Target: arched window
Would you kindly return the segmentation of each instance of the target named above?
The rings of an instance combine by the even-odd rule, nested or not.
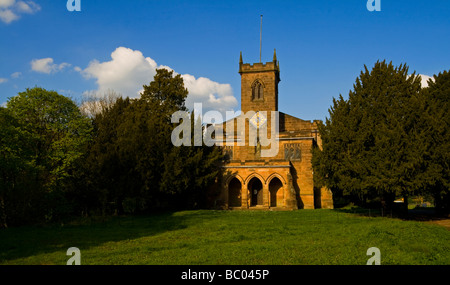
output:
[[[252,86],[252,100],[263,100],[264,87],[263,87],[262,83],[258,80],[256,80]]]

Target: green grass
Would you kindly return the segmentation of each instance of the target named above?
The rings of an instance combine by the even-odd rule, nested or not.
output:
[[[365,217],[333,210],[265,211],[201,211],[186,211],[135,217],[115,217],[102,221],[85,220],[81,223],[62,226],[12,228],[0,230],[0,264],[50,264],[65,265],[69,257],[65,255],[68,247],[78,247],[81,251],[81,263],[85,265],[96,264],[107,265],[111,264],[186,265],[278,265],[317,264],[322,265],[347,264],[364,265],[370,257],[365,254],[369,247],[378,247],[381,252],[381,264],[429,264],[450,265],[450,231],[440,226],[419,222],[377,217]]]

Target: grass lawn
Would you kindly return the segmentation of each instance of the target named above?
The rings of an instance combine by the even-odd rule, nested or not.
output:
[[[136,264],[155,265],[282,265],[365,265],[370,256],[365,255],[369,247],[378,247],[381,252],[381,264],[395,264],[408,265],[417,264],[450,265],[450,231],[441,226],[420,222],[378,217],[366,217],[334,210],[262,211],[202,211],[186,211],[134,217],[111,217],[104,221],[85,220],[81,222],[63,226],[25,227],[0,230],[0,264],[49,264],[64,265],[70,257],[66,256],[66,252],[69,247],[78,247],[81,252],[81,265],[117,265]]]

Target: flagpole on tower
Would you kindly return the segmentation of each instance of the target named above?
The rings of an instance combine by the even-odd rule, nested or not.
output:
[[[262,44],[262,23],[263,15],[260,15],[261,17],[260,33],[260,62],[261,64],[261,60]]]

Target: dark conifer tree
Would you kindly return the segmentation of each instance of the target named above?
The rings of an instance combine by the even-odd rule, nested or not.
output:
[[[426,169],[423,179],[426,183],[428,192],[434,197],[435,205],[438,211],[446,214],[450,213],[450,136],[449,131],[450,123],[449,106],[450,96],[450,71],[445,71],[434,76],[433,80],[428,81],[428,88],[423,88],[426,105],[426,111],[423,115],[425,132],[424,139],[425,150],[424,151],[424,157]]]
[[[204,146],[194,147],[192,140],[192,146],[176,147],[172,145],[171,134],[176,125],[171,123],[172,114],[177,111],[186,111],[185,102],[188,92],[180,75],[173,76],[173,71],[158,69],[153,81],[148,85],[144,86],[144,90],[139,99],[120,99],[111,107],[106,109],[94,119],[96,130],[95,144],[91,153],[90,160],[99,178],[98,186],[104,188],[108,195],[107,200],[111,202],[118,213],[135,213],[147,210],[166,208],[189,208],[201,206],[204,191],[217,175],[217,167],[216,163],[220,158],[220,151],[215,148],[209,148]]]
[[[390,206],[395,198],[402,197],[417,193],[423,189],[424,183],[422,179],[423,165],[423,154],[425,147],[423,143],[424,131],[420,126],[424,108],[423,97],[421,92],[420,77],[408,74],[408,68],[405,64],[396,67],[383,61],[376,63],[370,72],[366,66],[357,79],[353,89],[349,94],[348,100],[344,100],[342,96],[338,100],[334,99],[330,111],[330,118],[320,127],[323,143],[323,151],[315,150],[314,166],[317,174],[325,184],[337,194],[350,195],[363,202],[377,198]]]

